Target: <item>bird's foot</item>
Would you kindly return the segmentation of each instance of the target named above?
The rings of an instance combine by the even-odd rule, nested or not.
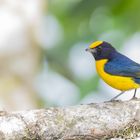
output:
[[[109,102],[113,102],[117,100],[114,100],[117,98],[115,97],[114,97],[110,99]]]
[[[95,103],[90,103],[87,105],[95,105]]]
[[[118,100],[112,99],[107,102],[120,102],[121,100],[116,99]]]
[[[133,96],[131,99],[132,100],[137,100],[138,98]]]

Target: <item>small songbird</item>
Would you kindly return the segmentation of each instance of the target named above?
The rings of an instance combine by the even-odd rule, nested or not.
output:
[[[120,96],[121,95],[126,91],[133,89],[135,90],[134,93],[133,98],[135,98],[136,94],[137,88],[140,88],[140,65],[122,54],[119,53],[112,45],[107,42],[103,41],[98,41],[94,42],[85,50],[88,51],[94,56],[96,63],[96,69],[99,75],[106,83],[112,87],[121,91],[122,92],[110,100],[113,100]]]

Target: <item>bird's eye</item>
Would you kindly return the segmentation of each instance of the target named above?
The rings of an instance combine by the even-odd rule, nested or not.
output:
[[[96,48],[100,51],[102,48],[103,47],[99,46]]]
[[[98,48],[97,46],[97,51],[98,55],[100,55],[102,50],[102,47],[100,45]]]

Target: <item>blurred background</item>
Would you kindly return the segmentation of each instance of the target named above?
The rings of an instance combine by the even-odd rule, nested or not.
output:
[[[113,89],[104,83],[96,73],[94,60],[90,53],[85,52],[85,48],[94,41],[99,40],[104,40],[109,42],[120,51],[140,63],[140,0],[118,0],[114,1],[106,0],[45,0],[1,0],[0,3],[0,108],[8,110],[17,110],[38,108],[50,106],[64,106],[105,101],[110,99],[120,92],[114,89]],[[120,97],[122,100],[131,99],[133,90]],[[139,90],[136,95],[140,94]]]

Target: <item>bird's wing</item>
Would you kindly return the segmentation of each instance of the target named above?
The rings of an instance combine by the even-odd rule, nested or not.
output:
[[[127,77],[140,78],[140,65],[136,63],[133,61],[114,61],[106,63],[105,68],[104,67],[105,72],[106,72],[112,75],[125,76]]]

